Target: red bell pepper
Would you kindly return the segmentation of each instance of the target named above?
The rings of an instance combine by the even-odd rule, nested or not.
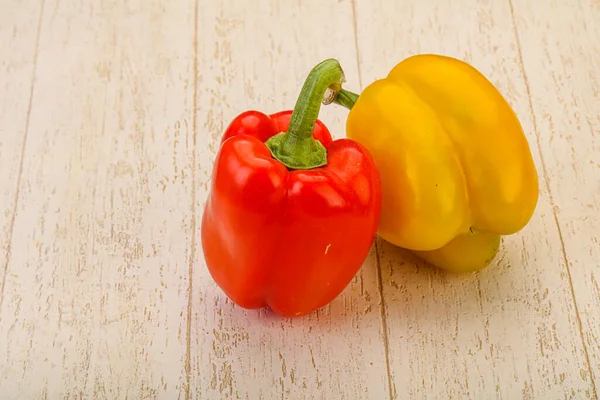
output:
[[[258,111],[248,111],[235,118],[224,133],[214,166],[210,191],[203,213],[201,231],[203,251],[208,270],[217,284],[233,302],[246,309],[268,307],[280,316],[298,316],[310,313],[328,304],[341,293],[360,269],[376,236],[381,208],[380,177],[372,157],[362,145],[348,139],[333,140],[327,127],[317,119],[323,95],[329,86],[340,86],[343,80],[341,68],[335,60],[326,60],[313,69],[308,77],[293,111],[285,111],[268,116]]]

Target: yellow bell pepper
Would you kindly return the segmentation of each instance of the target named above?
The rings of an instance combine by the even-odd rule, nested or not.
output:
[[[478,71],[467,63],[450,57],[437,55],[415,55],[397,64],[386,77],[371,84],[358,96],[342,90],[335,101],[350,108],[346,126],[347,137],[364,145],[372,154],[380,171],[382,184],[382,208],[379,235],[388,242],[412,251],[434,266],[451,271],[474,271],[485,267],[496,257],[501,236],[515,233],[523,228],[531,218],[538,200],[538,178],[531,151],[518,118],[500,92]]]

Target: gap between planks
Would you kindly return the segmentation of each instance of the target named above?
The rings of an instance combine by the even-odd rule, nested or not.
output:
[[[186,333],[185,371],[186,375],[185,388],[185,398],[188,400],[192,398],[191,391],[191,346],[193,303],[193,266],[195,261],[196,249],[196,162],[197,126],[197,113],[198,109],[197,105],[198,73],[198,14],[199,12],[198,1],[195,1],[194,10],[194,27],[193,50],[194,54],[193,63],[193,73],[194,71],[193,84],[192,143],[192,182],[191,195],[192,199],[191,210],[191,247],[188,271],[189,284],[187,293],[188,297],[187,310]]]

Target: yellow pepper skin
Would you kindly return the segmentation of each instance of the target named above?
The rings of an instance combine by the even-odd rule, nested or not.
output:
[[[347,137],[364,145],[372,154],[380,171],[383,197],[379,235],[392,244],[412,251],[436,267],[457,272],[476,271],[488,266],[497,253],[501,236],[516,233],[530,221],[538,200],[538,177],[529,145],[517,116],[500,92],[478,71],[467,63],[447,56],[423,54],[410,57],[397,64],[385,78],[374,82],[363,91],[351,108],[346,125]]]

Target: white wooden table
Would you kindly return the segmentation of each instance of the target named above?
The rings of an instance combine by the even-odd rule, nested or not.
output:
[[[303,399],[599,399],[600,389],[600,2],[591,0],[470,0],[427,1],[395,0],[197,0],[2,0],[0,7],[0,399]],[[232,304],[212,281],[204,264],[198,232],[212,165],[222,131],[235,115],[250,108],[273,112],[292,107],[307,71],[324,58],[336,57],[345,69],[349,89],[358,91],[411,54],[430,52],[456,56],[476,66],[506,95],[526,130],[540,175],[540,202],[531,223],[520,233],[506,238],[495,264],[480,273],[454,276],[432,269],[379,239],[356,279],[331,305],[305,318],[288,320],[263,311],[245,311]],[[337,138],[344,136],[345,109],[328,105],[320,114]]]

